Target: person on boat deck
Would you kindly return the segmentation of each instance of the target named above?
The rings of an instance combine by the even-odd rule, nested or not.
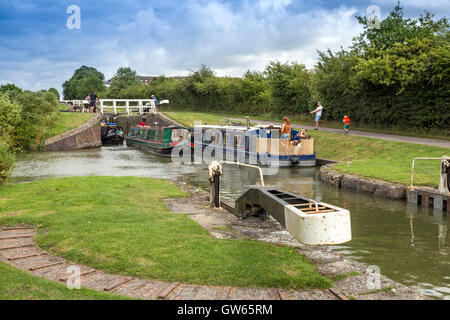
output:
[[[145,119],[142,119],[139,125],[140,126],[144,127],[145,125],[146,127]]]
[[[281,132],[281,139],[290,139],[291,131],[291,122],[289,118],[285,117],[284,118],[283,120],[284,122]]]
[[[308,134],[306,129],[302,129],[296,136],[292,138],[292,145],[297,145],[301,143],[301,140],[307,139]]]

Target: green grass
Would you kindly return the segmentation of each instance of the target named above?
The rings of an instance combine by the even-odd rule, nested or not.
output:
[[[445,140],[450,140],[450,130],[440,130],[436,129],[419,131],[416,129],[381,128],[368,125],[361,125],[352,121],[351,130],[356,130],[368,132],[382,133],[416,137],[440,139]],[[232,118],[240,118],[244,119],[247,115],[241,114],[211,113],[187,112],[181,111],[179,112],[164,112],[169,116],[186,126],[189,126],[193,124],[195,120],[201,119],[208,124],[218,124],[221,119],[229,117]],[[289,116],[292,123],[299,126],[303,125],[310,126],[315,126],[313,116],[307,115],[300,115],[298,116]],[[250,116],[251,120],[255,120],[272,121],[282,123],[283,116],[267,114],[256,115]],[[321,120],[320,125],[323,128],[343,129],[343,125],[341,121],[333,121]]]
[[[345,162],[336,167],[337,171],[354,175],[408,185],[410,184],[412,160],[416,157],[440,157],[450,154],[450,149],[446,148],[406,143],[369,138],[318,131],[319,132],[309,131],[315,139],[315,149],[318,158]],[[440,178],[440,161],[421,161],[416,163],[415,178],[415,185],[438,187]],[[194,119],[201,120],[210,124],[216,124],[226,115],[199,113],[166,113],[170,118],[186,123],[193,123]],[[348,162],[352,163],[348,167]]]
[[[218,125],[222,119],[223,121],[227,117],[233,117],[229,114],[205,113],[181,112],[163,112],[168,116],[183,125],[187,127],[192,127],[196,121],[201,121],[204,126],[206,124],[211,125]]]
[[[64,285],[48,280],[33,276],[23,271],[14,268],[4,263],[0,262],[0,300],[99,300],[126,299],[122,297],[86,289],[76,290],[70,290]]]
[[[72,113],[60,112],[54,120],[52,125],[46,129],[45,134],[46,139],[47,139],[78,127],[86,122],[92,118],[96,114],[90,113]]]
[[[320,131],[311,133],[315,140],[315,148],[318,158],[328,159],[342,161],[336,168],[339,172],[357,175],[363,177],[377,179],[406,185],[410,184],[412,160],[416,157],[440,157],[450,153],[450,149],[424,145],[420,145],[369,138],[351,136],[347,136]],[[415,185],[421,185],[435,187],[439,186],[440,172],[440,161],[421,161],[416,163],[415,178]],[[348,162],[352,163],[348,167]]]
[[[162,201],[165,198],[181,198],[185,196],[178,188],[165,181],[131,177],[84,177],[46,180],[27,184],[0,186],[0,225],[14,225],[20,223],[28,223],[39,227],[38,243],[41,247],[55,255],[63,257],[74,263],[84,264],[111,273],[167,281],[176,281],[196,284],[253,287],[269,287],[301,289],[308,288],[328,288],[332,281],[319,275],[312,264],[297,254],[292,249],[255,241],[245,240],[239,241],[214,239],[199,225],[186,216],[171,214]]]

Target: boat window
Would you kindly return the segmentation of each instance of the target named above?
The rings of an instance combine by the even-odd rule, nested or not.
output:
[[[219,132],[218,131],[215,135],[216,145],[221,145],[222,143],[222,134]]]
[[[204,132],[203,141],[206,142],[212,142],[213,135],[210,131],[206,131]]]
[[[161,141],[162,135],[162,130],[157,130],[155,140],[159,141],[160,139]]]
[[[245,135],[240,135],[239,140],[239,145],[240,147],[244,147],[245,149]]]

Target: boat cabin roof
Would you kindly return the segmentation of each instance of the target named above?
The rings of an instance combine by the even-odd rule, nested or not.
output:
[[[252,127],[249,128],[245,126],[229,126],[209,125],[198,125],[200,126],[195,126],[192,128],[199,128],[203,130],[211,130],[232,131],[240,131],[245,132],[250,131],[254,131],[262,129],[281,129],[281,126],[277,125],[259,125]]]
[[[137,125],[136,127],[132,127],[132,128],[137,129],[154,130],[172,129],[181,129],[188,130],[188,128],[180,126],[176,126],[162,127],[142,126],[138,127]]]

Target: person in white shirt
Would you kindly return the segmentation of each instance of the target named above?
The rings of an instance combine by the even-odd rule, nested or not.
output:
[[[322,107],[321,102],[318,102],[318,108],[310,113],[311,114],[316,114],[315,119],[315,124],[316,126],[314,130],[319,130],[319,122],[322,116],[323,112],[323,105]]]

